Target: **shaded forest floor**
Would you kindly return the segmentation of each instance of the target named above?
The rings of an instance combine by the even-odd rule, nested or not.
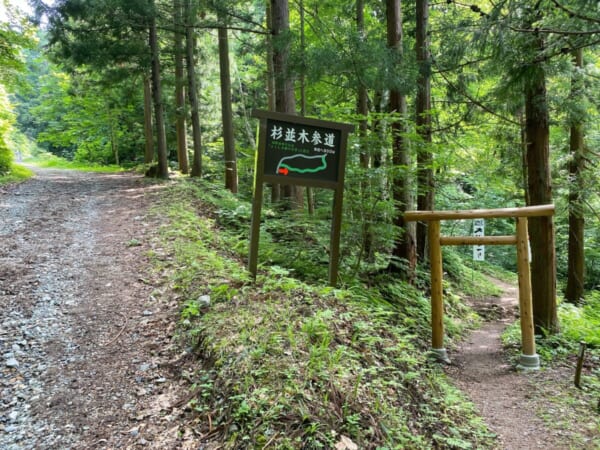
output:
[[[0,190],[0,449],[56,448],[198,448],[197,439],[186,429],[186,402],[190,399],[189,360],[174,341],[181,305],[163,292],[166,286],[152,268],[146,256],[158,243],[159,216],[147,213],[163,187],[131,174],[96,174],[44,169],[32,181]],[[502,351],[498,337],[503,327],[514,318],[510,287],[506,285],[507,295],[497,301],[497,306],[484,305],[491,320],[469,338],[453,357],[454,363],[446,369],[459,387],[469,394],[494,432],[498,433],[502,448],[519,449],[594,448],[588,408],[575,400],[569,408],[553,403],[550,397],[568,395],[577,400],[579,394],[571,386],[572,372],[569,366],[528,374],[516,373]],[[536,418],[542,411],[555,426]]]

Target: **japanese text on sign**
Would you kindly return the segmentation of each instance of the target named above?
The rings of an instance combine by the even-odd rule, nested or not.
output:
[[[265,174],[287,177],[304,178],[332,181],[337,181],[338,175],[338,165],[341,134],[339,130],[285,122],[269,119],[267,123],[267,137],[265,159]]]
[[[484,231],[485,223],[484,219],[473,219],[473,236],[483,236],[485,235]],[[474,245],[473,248],[473,261],[485,261],[485,245]]]

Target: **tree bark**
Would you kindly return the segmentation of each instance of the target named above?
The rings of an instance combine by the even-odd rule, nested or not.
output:
[[[144,163],[149,164],[153,162],[154,158],[154,140],[152,122],[152,98],[151,77],[144,76],[144,126],[145,144]]]
[[[238,185],[237,162],[234,137],[230,71],[228,36],[226,28],[222,27],[218,29],[219,51],[222,113],[224,149],[225,169],[225,187],[233,193],[237,193],[238,189]]]
[[[109,123],[111,143],[111,148],[115,161],[115,165],[120,165],[120,161],[119,152],[118,142],[115,129],[114,120],[111,108],[107,102],[106,106],[108,123]]]
[[[181,0],[173,0],[174,16],[174,45],[175,75],[176,122],[176,130],[177,150],[179,169],[183,174],[189,174],[189,165],[187,147],[187,131],[185,115],[186,115],[185,107],[184,68],[183,60],[184,56],[183,46],[182,19],[182,5]]]
[[[267,51],[267,93],[268,107],[269,111],[276,111],[275,97],[276,99],[275,88],[274,54],[273,43],[273,18],[271,0],[266,0],[267,3],[266,8],[266,16],[267,28],[272,32],[267,35],[266,41]],[[281,186],[278,184],[271,184],[271,201],[274,205],[281,201]]]
[[[361,147],[359,156],[360,166],[365,173],[369,170],[370,162],[369,153],[367,149],[368,123],[369,108],[368,105],[368,91],[361,77],[358,77],[357,102],[357,113],[360,117],[358,127],[360,147]],[[366,207],[363,207],[362,244],[362,249],[367,259],[371,259],[373,251],[373,234],[371,224],[374,219]],[[356,19],[357,31],[361,40],[365,40],[364,0],[357,0],[356,5]],[[369,178],[365,175],[360,184],[360,189],[363,205],[366,203],[370,185]]]
[[[585,196],[585,188],[583,180],[583,173],[585,169],[585,148],[583,128],[583,119],[576,113],[571,123],[570,136],[570,154],[571,158],[569,162],[569,227],[568,250],[568,272],[565,296],[566,301],[575,304],[580,304],[584,296],[585,264],[584,239],[585,219],[583,213],[583,203]],[[574,63],[574,73],[571,80],[571,98],[576,101],[582,97],[583,93],[582,77],[577,72],[583,68],[583,49],[578,49],[573,53]]]
[[[525,89],[525,107],[527,146],[528,188],[530,205],[550,204],[553,200],[552,195],[551,177],[549,155],[549,119],[546,89],[546,79],[544,70],[541,63],[536,63],[532,69],[529,81]],[[556,301],[556,284],[555,280],[556,266],[553,217],[537,217],[529,219],[529,227],[532,258],[531,264],[532,280],[532,292],[534,323],[536,334],[547,332],[554,333],[558,328]]]
[[[274,41],[273,64],[275,80],[275,108],[277,112],[292,114],[296,113],[294,82],[292,77],[288,71],[288,62],[290,49],[289,36],[289,7],[288,0],[271,0],[272,26],[272,32]],[[303,195],[303,190],[300,186],[288,185],[283,185],[282,192],[282,196],[286,203],[285,207],[297,209],[302,208],[304,200]]]
[[[410,163],[409,145],[404,137],[406,130],[406,121],[407,107],[406,96],[395,87],[390,92],[390,113],[397,115],[391,124],[393,148],[392,159],[395,170],[393,182],[393,197],[396,208],[394,223],[401,234],[395,240],[392,252],[393,259],[389,266],[390,270],[402,274],[405,279],[413,282],[416,264],[416,256],[415,241],[409,223],[404,220],[404,214],[410,207],[411,202],[409,169]],[[403,46],[401,0],[386,0],[387,18],[387,46],[401,53]],[[398,264],[399,260],[406,262],[406,267]]]
[[[427,38],[428,28],[429,4],[428,0],[416,0],[416,57],[419,68],[419,76],[417,81],[416,110],[416,130],[421,139],[417,149],[417,177],[418,187],[417,210],[433,210],[434,202],[433,157],[431,150],[432,135],[431,118],[431,91],[430,82],[431,66],[428,36]],[[421,260],[425,259],[427,244],[427,224],[419,222],[417,226],[417,250],[418,256]]]
[[[197,85],[196,81],[195,60],[194,54],[195,52],[196,40],[193,27],[195,20],[196,8],[192,6],[192,0],[184,0],[184,13],[186,24],[186,60],[188,87],[188,95],[190,104],[193,139],[193,158],[191,174],[192,177],[202,177],[202,159],[201,130],[199,114],[199,107]]]
[[[300,0],[298,5],[300,16],[300,23],[302,62],[302,68],[300,76],[300,114],[305,117],[307,110],[306,79],[307,62],[306,61],[306,49],[305,26],[305,16],[304,1]],[[309,215],[314,215],[315,211],[315,200],[314,189],[311,187],[306,187],[306,197],[307,207]]]
[[[158,40],[157,33],[156,20],[153,15],[150,20],[149,33],[149,44],[152,57],[152,90],[154,105],[155,121],[157,132],[158,147],[157,150],[158,158],[157,177],[162,178],[168,178],[168,166],[167,147],[164,120],[162,98],[161,81]],[[154,0],[149,3],[154,7]]]

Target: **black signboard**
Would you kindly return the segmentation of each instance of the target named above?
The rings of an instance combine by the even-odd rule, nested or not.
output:
[[[292,184],[334,189],[331,235],[329,277],[330,284],[335,285],[337,278],[342,210],[346,147],[349,133],[354,129],[354,125],[326,121],[279,113],[255,110],[252,115],[260,119],[260,127],[255,176],[249,258],[248,266],[251,273],[256,277],[258,256],[260,220],[264,183]]]
[[[299,124],[269,119],[266,122],[266,146],[264,164],[264,173],[268,175],[274,175],[289,179],[294,178],[323,180],[334,182],[338,182],[338,169],[340,156],[341,130]]]

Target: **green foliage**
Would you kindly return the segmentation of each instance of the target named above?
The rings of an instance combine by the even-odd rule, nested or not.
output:
[[[12,108],[5,90],[0,83],[0,175],[4,175],[9,172],[12,162],[13,157],[12,152],[8,145],[9,132],[11,131],[14,118],[13,117]]]
[[[120,166],[112,165],[105,165],[93,164],[75,161],[71,161],[48,153],[40,153],[28,162],[29,162],[39,167],[63,169],[68,169],[92,172],[105,172],[109,173],[122,171],[123,170]]]
[[[600,348],[600,291],[596,291],[590,292],[583,305],[579,307],[573,305],[565,302],[561,304],[559,310],[562,333],[569,341],[576,342],[583,341],[594,347]]]
[[[12,153],[0,137],[0,175],[6,175],[10,170],[12,163]]]
[[[22,55],[22,50],[32,46],[33,41],[30,35],[30,27],[25,18],[8,5],[3,5],[3,13],[0,17],[0,86],[12,86],[20,83],[19,76],[24,70],[24,65]]]
[[[271,265],[260,270],[256,282],[252,283],[231,244],[241,242],[240,232],[248,227],[244,204],[228,193],[201,183],[179,183],[168,190],[163,202],[170,222],[163,228],[163,240],[156,243],[151,255],[183,301],[181,313],[182,337],[203,358],[194,375],[197,396],[189,403],[198,416],[206,442],[219,442],[226,448],[257,448],[269,444],[276,448],[333,448],[345,435],[362,448],[470,448],[492,448],[493,437],[458,391],[449,386],[443,374],[426,360],[428,301],[416,290],[400,282],[384,279],[369,288],[356,284],[346,289],[334,289],[319,284],[309,285],[293,276],[289,268]],[[268,245],[274,249],[302,245],[292,239],[272,240]],[[201,301],[200,295],[211,296],[210,306]]]
[[[547,362],[576,353],[580,342],[586,342],[591,348],[600,349],[600,294],[597,290],[589,293],[583,305],[577,306],[564,302],[560,303],[558,309],[560,332],[556,334],[536,337],[539,344],[538,352]],[[517,321],[507,329],[503,336],[503,343],[518,349],[520,341],[520,328]]]
[[[451,248],[443,248],[443,266],[449,280],[456,284],[463,293],[473,297],[482,298],[493,296],[498,296],[503,291],[498,287],[483,274],[480,268],[479,262],[469,261],[472,257],[471,253],[465,258]],[[467,266],[467,260],[470,263],[470,267]]]
[[[139,101],[139,96],[122,95],[132,87],[124,84],[107,89],[98,77],[84,72],[69,75],[53,66],[51,72],[42,76],[38,82],[39,93],[35,101],[30,101],[28,107],[21,110],[21,117],[25,118],[25,112],[32,117],[36,132],[35,136],[39,144],[48,151],[57,155],[85,163],[112,164],[123,161],[135,161],[139,153],[138,148],[142,148],[142,136],[140,127],[129,118],[135,110],[135,103]]]
[[[10,173],[13,157],[13,144],[11,135],[13,131],[14,115],[9,93],[22,83],[19,75],[25,70],[22,53],[24,49],[32,45],[32,41],[29,35],[29,28],[24,18],[11,6],[7,4],[3,6],[0,18],[0,176],[4,176]]]
[[[12,164],[9,171],[4,175],[0,175],[0,185],[5,184],[14,183],[26,180],[34,175],[32,171],[25,167],[18,164]]]

